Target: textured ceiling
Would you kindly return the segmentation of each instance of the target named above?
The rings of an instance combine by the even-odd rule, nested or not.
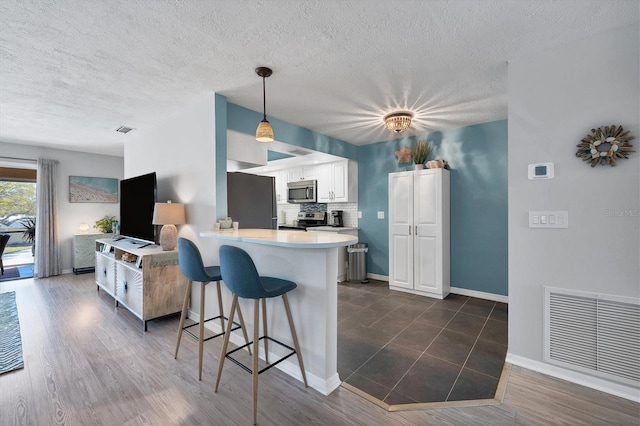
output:
[[[207,91],[227,95],[228,101],[260,112],[262,108],[261,80],[254,72],[255,66],[270,66],[275,72],[267,81],[267,114],[354,144],[365,144],[394,138],[383,127],[381,116],[397,109],[414,111],[416,118],[409,135],[507,118],[507,62],[578,38],[639,22],[639,1],[574,1],[570,0],[506,1],[314,1],[252,0],[248,1],[162,0],[0,0],[0,140],[122,156],[126,136],[113,131],[121,124],[143,130],[154,126],[171,113]]]

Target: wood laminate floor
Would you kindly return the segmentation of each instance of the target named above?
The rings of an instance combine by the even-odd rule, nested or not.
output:
[[[502,373],[507,349],[507,304],[452,294],[442,300],[390,290],[387,282],[372,280],[367,284],[343,282],[338,286],[338,371],[342,381],[389,405],[494,399]]]
[[[197,342],[184,336],[178,360],[172,359],[179,318],[175,316],[149,322],[147,334],[143,332],[141,322],[122,308],[115,308],[112,297],[97,291],[91,274],[69,275],[39,280],[27,279],[0,283],[0,292],[15,291],[21,324],[25,368],[0,376],[0,425],[133,425],[138,424],[161,425],[251,425],[252,421],[250,376],[232,363],[226,363],[219,393],[214,393],[216,369],[222,342],[218,339],[206,343],[203,381],[197,381]],[[274,368],[260,377],[258,424],[263,425],[599,425],[637,425],[640,412],[639,404],[513,366],[510,373],[503,404],[490,406],[443,408],[416,411],[388,412],[342,387],[325,397]]]

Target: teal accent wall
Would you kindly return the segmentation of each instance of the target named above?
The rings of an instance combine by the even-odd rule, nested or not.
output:
[[[293,155],[287,154],[282,153],[277,151],[267,150],[267,161],[274,161],[282,159],[291,158],[293,157]]]
[[[451,286],[500,295],[508,295],[507,271],[507,121],[503,120],[418,136],[430,140],[435,148],[434,157],[448,159],[451,169]],[[358,161],[359,210],[364,215],[359,221],[359,240],[369,245],[367,262],[368,272],[388,276],[388,173],[413,169],[413,164],[398,164],[394,153],[403,146],[412,147],[416,137],[412,137],[361,146],[357,146],[312,131],[272,117],[268,117],[278,141]],[[226,215],[226,129],[253,134],[262,114],[228,102],[224,96],[216,94],[216,165],[217,217]],[[377,219],[377,211],[385,211],[385,220]]]
[[[226,97],[216,93],[215,98],[215,156],[216,178],[215,189],[216,187],[216,219],[227,216],[227,173],[226,175],[227,162],[227,101]]]
[[[451,286],[500,295],[508,295],[508,281],[507,160],[507,121],[503,120],[423,135],[431,142],[435,149],[433,158],[444,158],[448,160],[451,168],[450,196],[451,208]],[[413,164],[398,164],[394,153],[403,146],[412,147],[416,137],[359,146],[358,153],[359,210],[363,213],[359,223],[359,241],[369,245],[367,268],[370,273],[388,275],[388,173],[413,169]],[[377,219],[377,211],[385,211],[385,220]]]
[[[354,160],[357,160],[357,146],[348,143],[278,119],[269,116],[267,117],[273,128],[275,137],[277,141]],[[255,134],[256,127],[262,119],[262,114],[228,102],[227,107],[227,124],[229,129],[248,134]]]

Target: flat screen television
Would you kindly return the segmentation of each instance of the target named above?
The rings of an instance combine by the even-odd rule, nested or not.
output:
[[[120,232],[121,236],[134,238],[154,243],[156,242],[156,226],[152,224],[154,208],[156,201],[157,191],[156,172],[126,179],[120,181]]]

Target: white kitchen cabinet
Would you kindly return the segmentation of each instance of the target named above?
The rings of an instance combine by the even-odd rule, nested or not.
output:
[[[422,170],[394,173],[389,174],[389,285],[390,289],[444,299],[450,292],[449,230],[449,171],[445,169],[426,169]]]
[[[317,176],[318,185],[317,189],[318,193],[318,202],[324,203],[343,202],[353,202],[357,201],[357,163],[352,161],[345,160],[336,162],[319,165]]]
[[[289,170],[283,170],[261,174],[265,176],[275,177],[275,186],[276,200],[277,204],[287,204],[287,184],[289,181]]]
[[[309,166],[297,167],[286,170],[288,171],[288,182],[303,180],[316,180],[318,173],[318,167],[314,165]]]
[[[291,181],[295,181],[302,180],[303,178],[303,171],[302,167],[295,167],[297,168],[292,168],[288,169],[289,174],[288,178],[288,182]]]

